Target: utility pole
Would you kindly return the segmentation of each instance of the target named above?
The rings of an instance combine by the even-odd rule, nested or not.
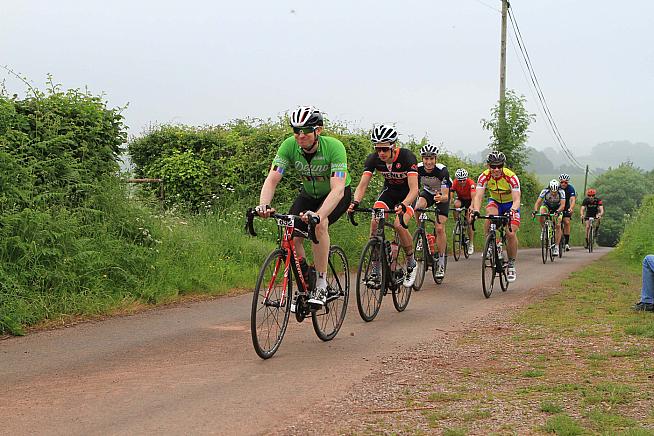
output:
[[[506,118],[505,99],[506,81],[506,40],[507,18],[508,9],[509,5],[508,0],[502,0],[501,38],[500,55],[500,84],[499,107],[499,118],[498,122],[499,126],[499,135],[498,140],[501,141],[504,139]]]
[[[585,175],[584,184],[584,188],[583,193],[584,197],[586,196],[587,184],[589,169],[589,165],[586,165]]]
[[[509,5],[508,0],[502,0],[502,6],[501,33],[501,39],[500,62],[500,95],[499,97],[500,103],[503,103],[505,97],[506,79],[506,40],[507,18],[508,9]]]

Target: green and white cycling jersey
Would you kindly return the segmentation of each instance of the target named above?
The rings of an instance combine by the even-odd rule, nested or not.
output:
[[[282,142],[272,163],[271,169],[283,175],[289,168],[295,168],[301,176],[304,190],[312,197],[319,198],[326,196],[331,190],[330,177],[344,177],[346,181],[346,186],[350,186],[351,178],[347,168],[347,158],[345,148],[342,142],[335,138],[320,135],[318,139],[319,143],[316,153],[312,155],[305,154],[298,144],[294,137],[290,137]]]

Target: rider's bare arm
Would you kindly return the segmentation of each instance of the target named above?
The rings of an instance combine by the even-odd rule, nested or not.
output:
[[[345,176],[341,177],[330,177],[330,185],[331,189],[330,192],[323,202],[318,211],[316,211],[318,215],[322,218],[329,216],[336,207],[344,195],[346,180]]]
[[[276,187],[282,178],[282,174],[275,170],[271,169],[268,174],[260,192],[260,198],[259,205],[263,207],[271,204],[276,188]],[[265,214],[268,215],[268,213]]]

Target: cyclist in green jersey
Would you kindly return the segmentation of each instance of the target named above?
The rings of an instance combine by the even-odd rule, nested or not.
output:
[[[296,250],[301,263],[306,262],[303,243],[306,236],[306,224],[310,216],[316,216],[321,220],[315,229],[319,244],[312,244],[316,273],[316,282],[315,291],[307,301],[312,304],[324,305],[327,297],[326,284],[327,261],[330,244],[328,226],[336,221],[346,212],[351,200],[350,177],[347,167],[347,158],[344,144],[335,138],[321,135],[324,123],[322,114],[314,107],[304,106],[295,110],[290,117],[290,124],[294,132],[293,136],[284,140],[278,150],[261,191],[259,205],[256,210],[261,217],[268,217],[275,211],[270,205],[278,184],[287,170],[294,168],[302,178],[302,188],[290,209],[289,214],[300,215],[303,222],[296,223],[297,233],[294,238]]]

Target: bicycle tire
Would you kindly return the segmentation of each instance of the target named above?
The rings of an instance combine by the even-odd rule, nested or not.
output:
[[[592,253],[593,251],[594,239],[594,229],[592,224],[589,229],[588,245],[588,249],[589,253]]]
[[[424,231],[419,228],[415,232],[413,238],[414,255],[416,262],[416,268],[418,268],[416,274],[416,279],[413,286],[413,291],[420,291],[423,284],[427,269],[429,268],[429,255],[428,243]]]
[[[338,333],[342,325],[346,315],[349,296],[350,279],[348,262],[344,251],[340,246],[332,245],[329,250],[328,267],[326,277],[328,293],[328,299],[325,305],[320,309],[312,312],[312,323],[316,334],[321,340],[326,341],[332,340]],[[330,298],[330,293],[334,294]]]
[[[395,285],[392,291],[392,300],[396,311],[401,312],[405,310],[408,305],[413,287],[414,286],[406,287],[402,283]],[[403,248],[398,249],[397,257],[395,262],[396,266],[396,271],[392,271],[391,274],[398,274],[398,269],[402,272],[401,276],[402,278],[406,277],[407,271],[406,267],[407,263],[406,255]]]
[[[541,230],[541,252],[543,265],[547,263],[547,247],[549,243],[548,240],[548,235],[547,230],[545,225],[544,225]]]
[[[364,247],[360,260],[357,272],[356,294],[358,311],[362,319],[367,322],[374,320],[378,313],[381,306],[384,291],[386,287],[386,264],[385,255],[382,249],[383,247],[380,241],[376,239],[371,239]],[[380,277],[378,290],[376,285],[371,288],[369,278],[372,268],[373,256],[379,259],[379,273]]]
[[[495,275],[495,268],[496,250],[495,235],[491,233],[488,236],[484,247],[484,251],[482,257],[482,290],[485,298],[489,298],[492,294]]]
[[[267,359],[273,356],[281,344],[288,324],[292,295],[292,274],[290,274],[286,285],[288,289],[284,289],[284,277],[285,251],[280,248],[270,253],[262,265],[256,283],[253,295],[251,310],[251,333],[253,345],[258,356],[263,359]],[[270,284],[272,288],[268,291]],[[272,270],[268,269],[272,266]]]
[[[453,256],[455,261],[458,261],[461,256],[461,252],[463,243],[463,237],[461,221],[457,220],[454,227],[453,231],[452,244]]]
[[[470,254],[468,253],[469,245],[472,242],[468,235],[468,225],[464,225],[462,230],[463,236],[463,241],[462,239],[463,245],[463,252],[466,259],[470,258]]]
[[[552,223],[550,222],[549,228],[548,232],[549,236],[548,253],[550,262],[554,261],[555,256],[553,252],[553,247],[555,247],[556,242],[555,244],[554,228]]]

